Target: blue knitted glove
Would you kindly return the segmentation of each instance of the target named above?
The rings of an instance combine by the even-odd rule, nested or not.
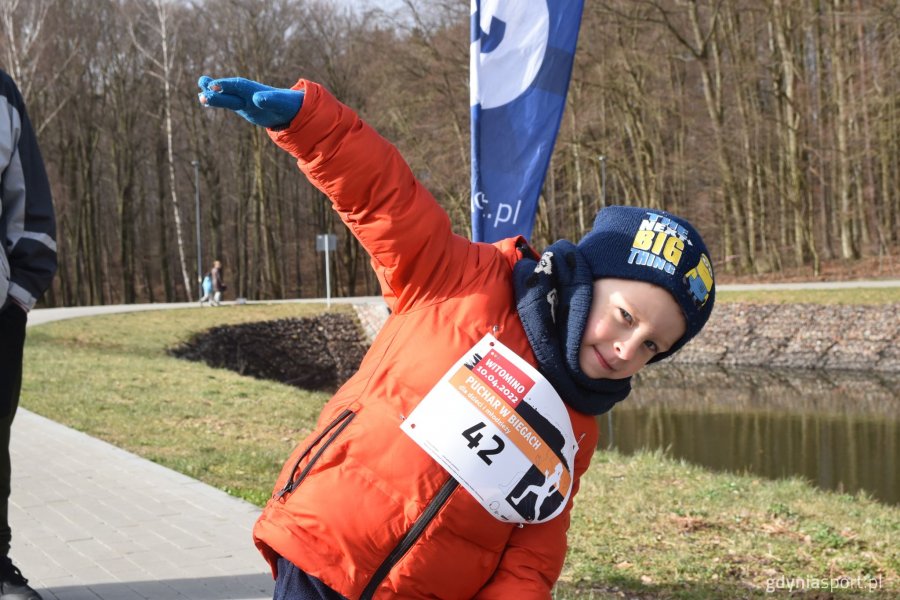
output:
[[[213,79],[207,76],[201,76],[198,82],[201,92],[199,96],[200,103],[207,107],[225,108],[235,111],[252,124],[275,130],[287,128],[300,109],[305,94],[301,91],[270,87],[244,78],[235,78]]]

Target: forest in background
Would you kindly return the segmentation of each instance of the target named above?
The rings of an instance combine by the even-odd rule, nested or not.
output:
[[[377,285],[365,254],[318,192],[264,133],[228,111],[202,109],[197,100],[198,76],[241,76],[286,88],[302,77],[322,83],[399,148],[419,178],[449,212],[455,231],[469,238],[469,2],[465,0],[406,0],[394,13],[315,0],[0,0],[0,66],[15,78],[27,102],[51,180],[58,220],[59,274],[43,303],[50,306],[197,300],[198,294],[198,206],[202,272],[217,258],[224,263],[229,296],[257,299],[325,296],[323,255],[316,251],[316,234],[335,233],[339,243],[330,272],[336,296],[377,294]],[[900,249],[900,4],[891,0],[586,0],[565,115],[542,193],[532,243],[538,249],[559,238],[580,239],[604,204],[636,204],[666,209],[689,218],[703,234],[719,274],[768,274],[801,267],[816,275],[823,262],[894,256]]]

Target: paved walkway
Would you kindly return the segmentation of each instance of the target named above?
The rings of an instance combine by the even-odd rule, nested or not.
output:
[[[11,453],[13,469],[10,517],[13,534],[11,557],[45,600],[248,600],[272,598],[273,583],[269,569],[252,543],[251,530],[260,509],[217,489],[21,408],[12,427]],[[128,310],[123,307],[86,307],[75,309],[34,310],[29,320],[30,326],[53,320]],[[380,299],[364,298],[354,302],[368,334],[373,336],[387,312]],[[182,305],[138,305],[137,310],[186,307]]]
[[[267,566],[253,545],[250,532],[259,510],[254,506],[207,485],[20,408],[14,423],[11,447],[13,470],[10,516],[13,538],[11,557],[45,600],[236,600],[272,598],[273,583]]]

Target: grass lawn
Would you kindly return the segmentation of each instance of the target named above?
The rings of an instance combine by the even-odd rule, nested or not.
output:
[[[268,498],[277,473],[293,446],[311,427],[328,395],[243,376],[230,371],[170,357],[165,351],[188,339],[192,334],[219,325],[314,315],[324,310],[324,305],[295,304],[191,308],[116,314],[55,322],[28,328],[21,404],[25,408],[212,485],[261,506]],[[353,310],[335,305],[332,310]]]
[[[749,476],[715,473],[650,452],[629,456],[606,451],[597,454],[576,501],[567,562],[555,598],[728,598],[789,596],[788,587],[803,584],[813,589],[791,598],[900,597],[900,507],[885,506],[866,497],[823,492],[799,480],[770,481]],[[61,321],[29,328],[22,405],[32,411],[99,438],[260,505],[268,498],[278,470],[298,439],[310,429],[328,394],[308,392],[169,357],[165,351],[196,333],[217,325],[313,315],[325,309],[323,305],[298,304],[254,305],[202,309],[193,308],[109,315]],[[802,291],[802,301],[832,301],[843,292]],[[899,290],[873,290],[877,303],[898,301]],[[749,300],[746,294],[730,293],[723,301]],[[859,302],[859,293],[846,296],[846,302]],[[765,299],[752,301],[780,301],[767,291]],[[351,310],[339,304],[331,310]]]

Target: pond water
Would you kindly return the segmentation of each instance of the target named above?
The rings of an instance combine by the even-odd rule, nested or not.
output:
[[[900,374],[799,370],[789,371],[662,365],[649,367],[635,378],[633,395],[609,413],[598,417],[601,427],[600,449],[613,447],[627,455],[641,449],[662,449],[668,456],[717,470],[754,474],[774,479],[796,475],[823,489],[851,493],[863,490],[870,496],[886,504],[900,505]]]

